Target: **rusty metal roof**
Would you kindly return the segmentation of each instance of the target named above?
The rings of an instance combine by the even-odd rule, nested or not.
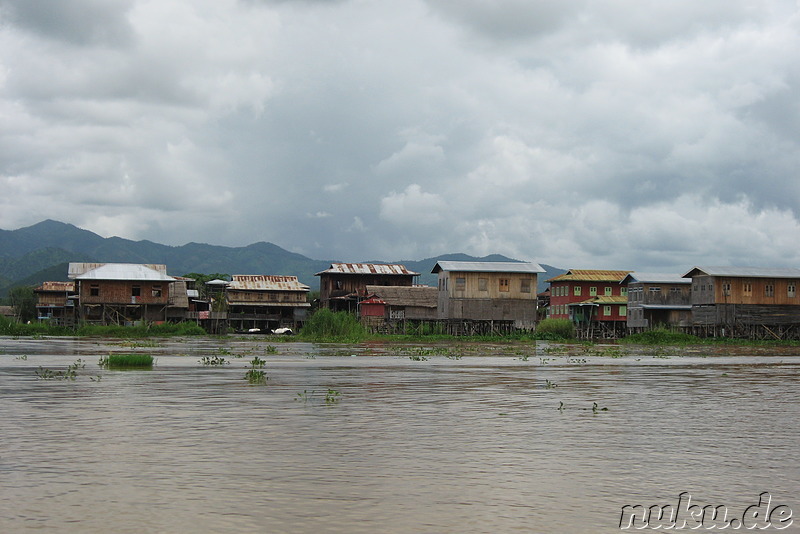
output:
[[[437,308],[438,294],[438,288],[427,286],[390,286],[366,285],[367,294],[375,295],[384,303],[395,306],[411,306],[433,308]]]
[[[124,265],[140,265],[138,264],[125,264],[103,263],[69,263],[68,270],[68,278],[75,279],[85,274],[90,271],[97,269],[106,265],[115,265],[119,266]],[[166,276],[167,274],[167,270],[166,265],[160,264],[140,264],[145,267],[156,271]]]
[[[363,275],[367,274],[390,275],[397,275],[416,276],[420,274],[407,269],[404,265],[398,264],[384,264],[362,263],[332,263],[328,269],[315,274],[317,276],[324,274],[342,274]]]
[[[794,268],[773,268],[751,267],[713,266],[702,266],[693,268],[683,275],[684,278],[701,275],[732,277],[761,278],[800,278],[800,269]]]
[[[44,281],[40,287],[36,288],[36,291],[43,292],[75,292],[75,282],[49,281]]]
[[[154,269],[147,265],[139,264],[108,263],[74,276],[70,273],[70,277],[79,280],[116,280],[155,281],[172,282],[176,279],[166,275],[166,267],[162,270]],[[70,267],[75,264],[70,264]]]
[[[309,291],[310,287],[299,282],[297,276],[269,275],[232,275],[232,280],[228,285],[228,290],[265,291]]]
[[[547,282],[576,281],[618,282],[625,278],[632,271],[612,270],[594,270],[570,269],[565,273],[547,280]]]
[[[546,271],[538,264],[529,262],[477,262],[455,261],[438,261],[430,272],[437,273],[441,271],[454,272],[489,272],[512,273],[542,273]]]

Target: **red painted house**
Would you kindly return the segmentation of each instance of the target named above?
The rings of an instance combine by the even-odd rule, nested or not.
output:
[[[611,332],[626,325],[627,317],[627,285],[622,282],[631,271],[607,270],[587,270],[571,269],[565,273],[548,280],[550,284],[550,303],[549,318],[570,319],[580,327],[586,327],[587,332],[594,329],[604,332]]]

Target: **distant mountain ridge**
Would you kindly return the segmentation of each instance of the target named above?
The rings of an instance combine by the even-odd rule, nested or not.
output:
[[[5,295],[10,287],[21,285],[37,285],[46,280],[67,280],[67,263],[72,262],[146,263],[165,264],[172,275],[180,275],[193,272],[204,273],[295,275],[303,283],[314,289],[318,288],[320,278],[313,276],[335,262],[330,260],[314,260],[267,242],[260,242],[241,247],[232,247],[195,243],[175,247],[147,241],[134,241],[116,237],[105,238],[70,224],[50,220],[46,220],[31,226],[15,230],[0,230],[0,296]],[[437,261],[518,261],[496,254],[479,258],[455,252],[428,259],[391,262],[401,263],[411,270],[420,273],[419,284],[436,285],[436,278],[430,272]],[[542,281],[565,271],[545,265],[541,266],[548,271],[539,276],[540,291],[546,286]]]

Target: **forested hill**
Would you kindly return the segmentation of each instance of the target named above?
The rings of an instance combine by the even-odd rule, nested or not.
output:
[[[5,295],[10,287],[18,285],[37,285],[46,280],[67,280],[67,263],[72,262],[142,263],[165,264],[171,276],[194,272],[204,273],[295,275],[313,289],[318,289],[319,279],[314,274],[326,269],[333,261],[366,261],[359,259],[314,260],[267,242],[261,242],[242,247],[232,247],[195,243],[175,247],[147,241],[133,241],[117,237],[105,238],[73,225],[51,220],[47,220],[32,226],[15,230],[0,230],[0,296]],[[419,283],[435,285],[436,277],[429,273],[438,260],[465,261],[515,261],[500,255],[495,255],[479,258],[463,254],[447,254],[441,256],[419,260],[398,261],[411,270],[421,273]],[[542,264],[548,272],[539,276],[540,288],[546,286],[543,281],[564,271]]]

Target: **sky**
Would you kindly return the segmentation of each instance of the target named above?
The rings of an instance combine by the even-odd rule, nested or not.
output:
[[[346,261],[400,261],[458,252],[481,256],[494,253],[564,268],[595,268],[684,273],[694,265],[799,267],[800,257],[800,1],[794,0],[213,0],[0,0],[0,228],[11,230],[53,218],[100,234],[176,245],[197,242],[237,247],[264,240],[315,259]]]

